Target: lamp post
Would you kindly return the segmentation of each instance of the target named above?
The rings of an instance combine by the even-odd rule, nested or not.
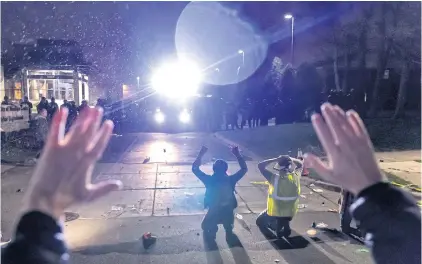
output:
[[[295,17],[291,14],[285,14],[284,17],[287,20],[291,20],[291,63],[293,66],[294,62],[294,25]]]
[[[242,56],[242,68],[244,66],[245,60],[245,54],[243,50],[238,50],[238,54],[241,54]]]

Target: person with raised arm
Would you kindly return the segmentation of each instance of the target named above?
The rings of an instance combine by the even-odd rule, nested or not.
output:
[[[204,207],[209,209],[208,210],[201,224],[205,239],[215,240],[216,234],[218,230],[218,224],[222,224],[225,229],[228,239],[232,233],[233,235],[234,215],[234,209],[237,208],[237,201],[235,195],[235,185],[247,172],[247,165],[238,148],[239,147],[232,147],[231,150],[233,154],[238,160],[240,168],[236,173],[230,176],[227,174],[228,166],[227,162],[223,160],[216,160],[213,165],[213,175],[208,175],[201,170],[200,167],[202,159],[208,149],[206,147],[202,147],[195,161],[192,166],[192,170],[196,177],[204,184],[206,189],[204,201]]]

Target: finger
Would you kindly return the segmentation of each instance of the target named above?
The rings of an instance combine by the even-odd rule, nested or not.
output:
[[[356,135],[361,138],[363,137],[367,137],[369,140],[369,135],[363,122],[359,115],[353,110],[349,110],[347,113],[347,117]]]
[[[321,159],[315,155],[310,153],[306,153],[304,156],[304,164],[305,162],[307,167],[312,169],[320,176],[324,179],[328,181],[332,182],[332,175],[333,175],[331,170],[327,165],[323,163]]]
[[[108,144],[109,140],[110,140],[113,129],[114,126],[112,121],[108,120],[104,122],[104,123],[98,132],[98,136],[97,137],[91,145],[89,149],[88,150],[88,155],[94,159],[97,160],[101,157],[104,151]]]
[[[86,143],[90,143],[92,141],[100,126],[103,114],[103,112],[102,108],[97,108],[93,111],[90,123],[88,123],[88,126],[86,131],[84,135]]]
[[[122,186],[122,181],[111,180],[107,181],[101,182],[97,184],[89,186],[88,191],[88,196],[86,200],[88,202],[90,202],[102,197],[103,197],[113,191],[119,190]]]
[[[60,143],[64,136],[64,132],[65,122],[67,118],[68,112],[66,108],[64,108],[55,113],[53,117],[51,126],[50,131],[48,137],[47,144],[51,144],[56,145]]]
[[[354,137],[354,132],[353,128],[348,120],[346,115],[344,111],[338,106],[334,106],[333,109],[334,116],[333,117],[338,128],[339,138],[342,142],[346,142],[350,143]]]
[[[337,147],[334,142],[334,139],[332,135],[330,130],[327,125],[319,114],[314,114],[311,119],[312,123],[312,124],[321,143],[324,149],[328,156],[331,156],[336,155],[337,151]]]
[[[80,137],[79,136],[84,133],[85,133],[87,125],[87,120],[90,119],[91,111],[91,109],[84,109],[70,128],[69,132],[66,136],[65,140],[68,141],[75,138],[79,141]]]

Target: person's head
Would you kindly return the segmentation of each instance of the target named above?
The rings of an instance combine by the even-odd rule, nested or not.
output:
[[[219,159],[215,161],[213,165],[213,170],[215,175],[225,175],[228,169],[228,165],[226,161]]]
[[[55,98],[53,97],[51,97],[51,102],[54,103],[55,102]]]
[[[8,101],[9,100],[8,96],[4,96],[4,101]]]
[[[28,96],[24,96],[24,97],[23,101],[26,102],[28,102],[29,98],[28,100]]]
[[[69,102],[66,100],[67,99],[63,100],[63,104],[67,104]]]
[[[40,108],[42,109],[39,109],[38,113],[40,116],[47,117],[47,110],[44,108]]]
[[[82,105],[86,106],[88,103],[86,100],[83,100],[82,103]]]
[[[276,165],[274,166],[274,170],[275,169],[281,172],[288,171],[290,171],[292,166],[293,166],[293,162],[289,155],[280,155],[278,158]]]
[[[44,102],[46,101],[46,98],[45,97],[41,97],[41,101]]]

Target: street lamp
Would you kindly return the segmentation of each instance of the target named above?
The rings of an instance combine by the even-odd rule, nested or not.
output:
[[[284,17],[287,20],[291,20],[291,63],[293,66],[294,60],[294,23],[295,17],[291,14],[285,14]]]
[[[241,54],[242,56],[242,66],[244,66],[245,58],[245,54],[243,50],[238,50],[238,54]]]
[[[137,87],[139,91],[140,85],[140,78],[138,75],[137,80]]]

